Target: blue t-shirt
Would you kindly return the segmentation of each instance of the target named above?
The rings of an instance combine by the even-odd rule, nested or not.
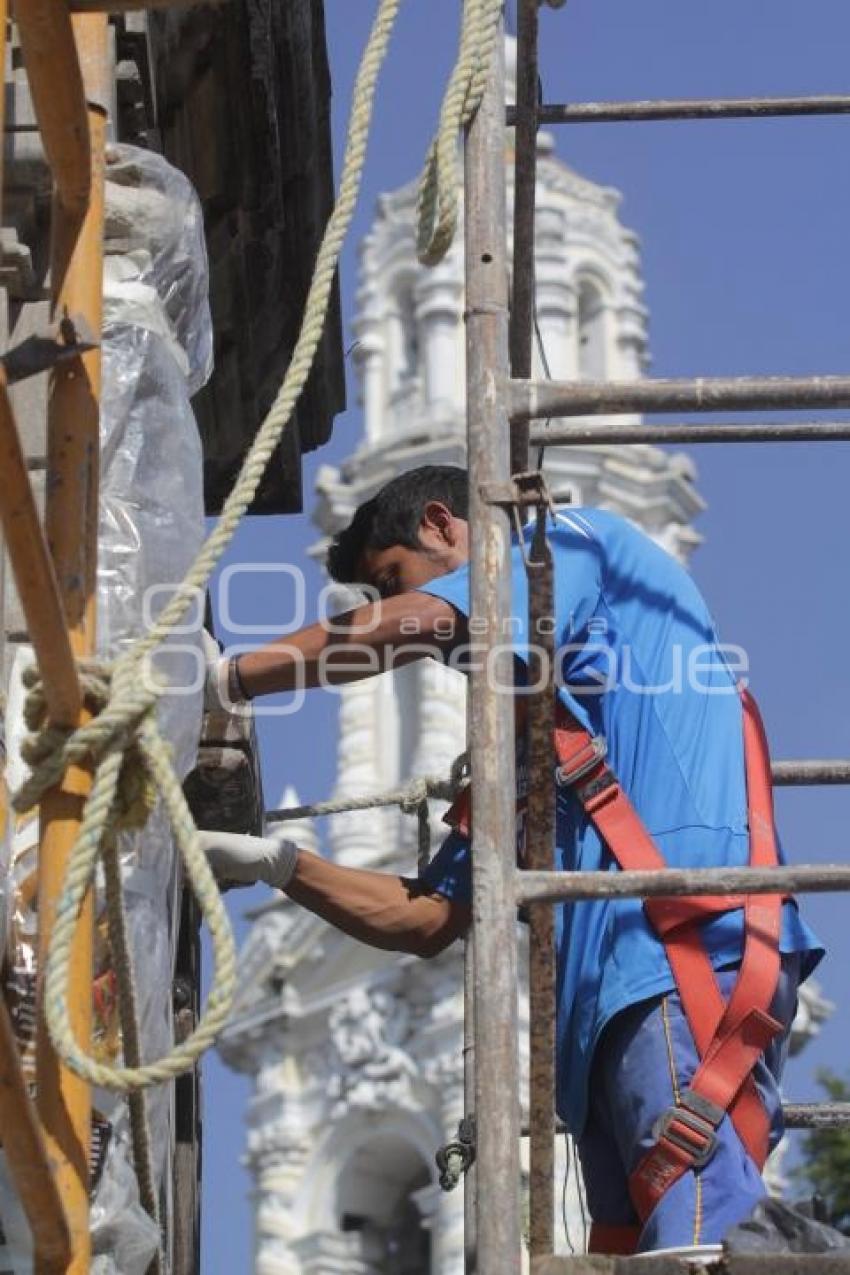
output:
[[[735,684],[746,671],[742,651],[720,646],[710,613],[691,576],[671,556],[624,519],[606,511],[575,508],[557,515],[548,532],[554,567],[556,683],[566,704],[592,733],[605,735],[609,763],[670,867],[746,865],[749,854],[741,701]],[[558,1111],[573,1133],[581,1132],[586,1116],[588,1071],[594,1047],[605,1024],[625,1006],[673,989],[674,983],[664,949],[648,922],[639,899],[580,901],[556,906]],[[615,862],[572,792],[557,789],[556,862],[563,870],[616,870]],[[470,899],[469,845],[463,837],[450,834],[423,876],[434,891],[462,902]],[[715,968],[741,957],[743,914],[740,908],[703,924],[703,937]],[[782,952],[803,952],[802,975],[807,977],[824,952],[792,901],[783,907]],[[520,545],[512,548],[512,629],[515,654],[523,661],[528,651],[528,589]],[[465,617],[469,612],[469,565],[422,585],[421,591],[446,600]]]

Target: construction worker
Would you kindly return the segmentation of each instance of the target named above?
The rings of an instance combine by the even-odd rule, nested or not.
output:
[[[762,896],[665,900],[603,899],[557,906],[557,1110],[577,1140],[592,1221],[591,1250],[614,1253],[716,1243],[766,1195],[760,1169],[782,1132],[779,1084],[799,982],[810,974],[823,952],[792,900]],[[743,653],[721,649],[707,607],[688,572],[626,520],[607,511],[575,508],[554,516],[548,533],[554,566],[557,714],[553,761],[558,763],[556,851],[561,868],[768,866],[777,861],[767,758],[755,708],[735,687]],[[379,597],[324,625],[318,623],[256,651],[212,662],[211,685],[222,702],[358,679],[430,654],[462,667],[476,659],[476,634],[469,632],[469,539],[466,473],[455,467],[427,466],[402,474],[362,506],[328,550],[328,571],[339,582],[372,586]],[[382,948],[432,957],[465,932],[470,921],[470,848],[467,812],[455,812],[455,826],[418,880],[340,866],[282,840],[203,833],[211,864],[222,881],[265,881],[355,938]],[[529,646],[526,570],[519,545],[512,545],[512,632],[518,700]]]

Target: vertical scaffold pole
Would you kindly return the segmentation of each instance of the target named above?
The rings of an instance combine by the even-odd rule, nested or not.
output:
[[[517,960],[514,886],[516,833],[513,704],[513,658],[510,641],[510,518],[508,510],[488,502],[482,485],[510,479],[510,452],[506,397],[508,338],[504,132],[504,48],[500,29],[483,99],[467,131],[465,154],[465,218],[467,403],[472,641],[479,647],[472,660],[470,732],[474,829],[472,845],[477,1176],[477,1268],[488,1275],[515,1275],[520,1268],[518,1055],[517,1040]]]
[[[56,367],[51,375],[48,412],[46,530],[75,655],[80,656],[94,652],[98,499],[100,348]],[[74,15],[73,30],[88,108],[91,174],[88,198],[81,208],[54,196],[51,255],[52,320],[81,319],[92,333],[100,334],[102,313],[103,175],[108,93],[107,18],[105,14]],[[84,1275],[90,1268],[89,1199],[89,1155],[91,1102],[90,1087],[58,1062],[47,1033],[40,988],[37,1051],[37,1101],[54,1177],[62,1195],[71,1234],[72,1257],[66,1275]],[[91,780],[88,770],[71,767],[60,785],[45,797],[41,807],[42,837],[39,861],[39,970],[43,975],[48,945],[67,863]],[[72,948],[69,991],[71,1023],[82,1045],[87,1049],[91,1031],[92,897],[87,898]],[[54,1274],[56,1267],[37,1256],[36,1275]]]
[[[549,905],[529,908],[529,1225],[529,1251],[532,1258],[554,1252],[554,1048],[554,912]],[[539,82],[538,65],[538,0],[517,0],[517,93],[514,140],[513,271],[510,320],[511,376],[516,379],[531,378],[535,301],[535,204]],[[527,821],[526,865],[531,868],[551,869],[554,865],[554,789],[552,775],[552,742],[554,725],[553,642],[551,627],[553,608],[552,560],[546,541],[546,504],[537,509],[537,531],[528,566],[529,596],[529,685],[543,688],[528,698],[526,735],[529,782]],[[514,425],[512,435],[512,470],[530,470],[528,427]]]
[[[475,1103],[474,982],[475,975],[474,956],[474,939],[471,930],[464,943],[464,1004],[463,1049],[464,1118],[474,1117]],[[476,1168],[474,1159],[467,1169],[463,1179],[464,1199],[464,1275],[475,1275],[478,1270],[476,1222]]]
[[[535,210],[538,82],[538,0],[517,0],[517,82],[516,120],[514,128],[514,194],[512,248],[512,279],[509,336],[511,376],[516,379],[529,379],[532,375],[532,355],[535,296],[534,236]],[[512,471],[521,472],[530,468],[528,456],[529,425],[514,424],[511,436]]]
[[[554,909],[550,906],[529,905],[529,1251],[532,1259],[554,1252],[555,1007]],[[554,598],[553,565],[546,532],[549,510],[545,502],[537,507],[537,522],[527,565],[529,606],[529,686],[537,688],[528,700],[527,754],[528,782],[526,861],[528,868],[550,870],[554,867],[555,798],[553,768],[554,706],[554,636],[553,632]]]

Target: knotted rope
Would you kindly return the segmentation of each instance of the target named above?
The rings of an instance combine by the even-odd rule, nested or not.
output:
[[[463,11],[459,53],[441,108],[437,132],[428,150],[419,186],[417,212],[417,255],[421,263],[431,266],[438,264],[445,256],[454,238],[458,220],[457,143],[459,131],[467,125],[474,116],[482,97],[502,10],[502,0],[466,0]]]
[[[340,253],[355,207],[364,164],[376,82],[401,0],[380,0],[355,83],[338,197],[324,232],[308,294],[303,321],[283,383],[247,454],[218,521],[187,574],[147,634],[112,664],[82,664],[81,683],[96,716],[71,733],[47,725],[42,694],[34,679],[27,714],[37,732],[26,753],[33,775],[14,798],[16,809],[27,809],[60,780],[69,764],[94,764],[93,782],[58,904],[45,973],[45,1015],[53,1044],[63,1063],[91,1084],[130,1093],[187,1071],[212,1043],[229,1015],[235,988],[235,950],[231,928],[213,876],[199,845],[195,826],[155,718],[160,691],[149,672],[149,657],[204,588],[252,501],[269,461],[288,425],[311,368],[321,338]],[[156,795],[162,800],[185,871],[211,933],[216,975],[196,1031],[159,1060],[116,1068],[98,1062],[81,1050],[68,1015],[70,948],[84,898],[98,866],[121,826],[143,824]],[[470,120],[480,100],[501,10],[501,0],[466,0],[458,61],[444,98],[438,133],[430,149],[420,191],[420,259],[435,264],[448,250],[457,220],[455,150],[458,130]],[[416,806],[420,819],[420,845],[424,839],[423,796],[419,793]]]

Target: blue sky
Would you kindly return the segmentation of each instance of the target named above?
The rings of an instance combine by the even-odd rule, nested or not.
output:
[[[850,168],[846,159],[850,118],[775,121],[586,126],[556,129],[557,150],[578,172],[623,191],[622,219],[641,236],[654,376],[845,373],[850,335]],[[704,539],[691,564],[727,641],[744,645],[776,758],[848,755],[847,584],[848,444],[695,447],[699,488],[709,507],[696,524]],[[846,92],[850,11],[845,0],[711,0],[570,0],[565,10],[541,12],[542,81],[549,101]],[[356,243],[368,229],[378,194],[412,179],[421,165],[455,47],[457,0],[406,0],[381,81],[360,206],[342,264],[342,297],[348,347],[356,283]],[[249,1179],[240,1163],[244,1141],[242,1111],[250,1086],[211,1056],[204,1069],[204,1275],[231,1275],[251,1270],[252,1216]],[[294,783],[305,801],[327,796],[335,774],[335,698],[315,691],[299,714],[260,727],[267,804],[275,803],[285,783]],[[355,446],[362,426],[352,377],[348,411],[337,420],[331,444],[305,461],[305,515],[246,520],[227,561],[296,561],[317,586],[320,577],[304,555],[317,534],[309,519],[316,466],[341,462]],[[789,1097],[812,1099],[817,1066],[846,1069],[850,1040],[844,1004],[846,906],[840,897],[813,896],[804,907],[833,953],[820,972],[821,986],[840,1009],[786,1076]],[[777,801],[786,850],[796,862],[835,862],[849,855],[846,789],[780,790]],[[374,8],[373,3],[326,0],[338,157],[353,78]],[[243,589],[232,600],[243,622],[286,623],[288,606],[268,589]],[[242,914],[265,896],[261,889],[240,893],[228,904],[240,939],[247,933]]]

